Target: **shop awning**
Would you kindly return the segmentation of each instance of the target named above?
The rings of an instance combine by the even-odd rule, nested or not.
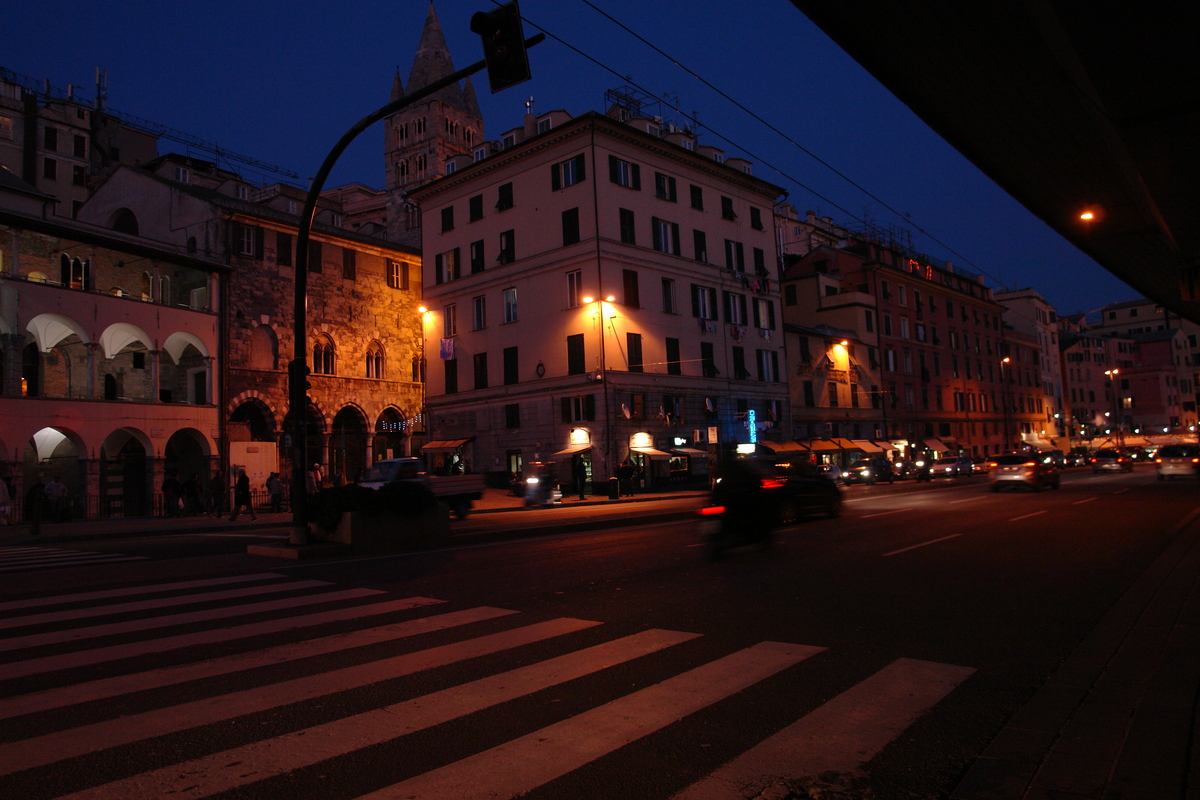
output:
[[[884,449],[869,441],[863,440],[852,440],[855,447],[867,453],[882,453]]]
[[[946,451],[950,449],[946,444],[937,439],[929,438],[923,440],[924,446],[928,449],[936,451]]]
[[[898,449],[896,446],[889,442],[884,441],[882,442],[874,442],[875,445],[883,450],[889,451],[893,451]]]
[[[850,450],[855,449],[860,449],[856,443],[844,438],[838,437],[833,437],[832,441],[837,445],[844,449]]]
[[[692,457],[706,457],[709,455],[707,451],[694,448],[687,448],[681,447],[679,448],[672,448],[671,453],[677,455],[684,455]]]
[[[795,441],[787,441],[779,442],[773,441],[759,440],[758,444],[775,452],[806,452],[810,449],[804,445]]]
[[[1032,439],[1024,441],[1024,443],[1044,452],[1056,449],[1051,441],[1040,439]]]
[[[443,440],[433,440],[426,443],[420,450],[424,453],[449,453],[454,451],[471,440],[474,437],[466,437],[466,438]]]
[[[593,446],[589,443],[570,444],[564,449],[552,454],[555,456],[566,456],[589,450]]]
[[[653,459],[660,458],[667,459],[671,458],[671,454],[657,449],[648,447],[631,447],[630,449],[635,452],[648,456]]]
[[[843,450],[835,442],[817,439],[813,439],[805,443],[807,447],[813,451],[838,451]]]

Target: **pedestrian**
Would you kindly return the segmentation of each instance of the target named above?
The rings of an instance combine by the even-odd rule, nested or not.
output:
[[[308,473],[307,480],[307,492],[310,496],[320,491],[323,487],[323,477],[320,465],[319,463],[314,463],[311,469]]]
[[[164,498],[164,515],[168,517],[174,517],[179,516],[181,500],[180,495],[180,485],[174,473],[168,473],[165,478],[161,488]]]
[[[632,463],[627,459],[622,463],[618,469],[618,475],[620,494],[622,496],[632,497],[634,493],[633,489],[634,469]]]
[[[65,512],[65,502],[68,492],[66,485],[60,479],[56,474],[49,483],[45,485],[44,495],[48,503],[48,514],[51,521],[59,522],[63,520]]]
[[[219,468],[214,473],[208,484],[208,510],[209,514],[218,518],[222,515],[224,506],[224,500],[227,494],[228,488]]]
[[[203,512],[203,506],[201,486],[198,474],[192,473],[181,485],[181,493],[184,503],[184,510],[187,515],[195,515]]]
[[[253,506],[249,479],[244,469],[239,468],[234,487],[233,510],[229,521],[235,522],[243,505],[250,514],[252,521],[257,519]]]
[[[572,459],[572,473],[573,479],[576,484],[579,496],[579,500],[585,500],[585,490],[587,479],[587,467],[582,456],[576,452]]]
[[[283,482],[278,472],[272,472],[266,482],[266,487],[269,497],[271,511],[274,513],[280,513],[282,509]]]
[[[6,479],[0,477],[0,526],[4,526],[10,524],[11,505],[11,496]]]

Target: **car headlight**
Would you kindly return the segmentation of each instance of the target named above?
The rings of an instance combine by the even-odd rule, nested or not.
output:
[[[539,483],[539,478],[534,476],[527,479],[527,484],[534,485]]]

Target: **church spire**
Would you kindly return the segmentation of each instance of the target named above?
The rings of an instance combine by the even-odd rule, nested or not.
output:
[[[397,101],[404,96],[404,88],[398,65],[395,72],[395,73],[389,98],[389,103]]]

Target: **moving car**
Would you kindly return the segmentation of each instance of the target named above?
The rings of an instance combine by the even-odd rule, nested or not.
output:
[[[1109,471],[1124,472],[1133,472],[1133,461],[1125,454],[1117,449],[1109,448],[1103,448],[1094,452],[1089,460],[1094,473]]]
[[[1160,448],[1155,459],[1158,480],[1162,481],[1169,478],[1194,476],[1200,468],[1200,446],[1180,444],[1178,445],[1166,445]]]
[[[464,474],[445,476],[429,475],[423,459],[415,457],[403,457],[377,461],[365,471],[358,485],[376,490],[391,482],[410,482],[421,483],[429,487],[438,500],[450,508],[458,519],[466,518],[472,507],[472,502],[481,499],[485,485],[484,475],[479,474]]]
[[[938,459],[933,463],[930,470],[932,477],[948,477],[964,475],[970,475],[974,473],[974,464],[969,456],[957,456]]]
[[[843,472],[840,466],[836,464],[828,464],[817,464],[817,471],[835,481],[835,482],[842,481],[843,476]]]
[[[880,481],[892,483],[897,477],[890,463],[886,459],[856,460],[843,474],[843,481],[848,485],[854,483],[861,483],[872,485]]]
[[[1060,489],[1060,475],[1058,467],[1051,461],[1037,454],[1021,453],[1008,453],[992,457],[989,461],[989,478],[991,491],[996,492],[1006,487],[1023,486],[1037,492],[1046,487]]]

